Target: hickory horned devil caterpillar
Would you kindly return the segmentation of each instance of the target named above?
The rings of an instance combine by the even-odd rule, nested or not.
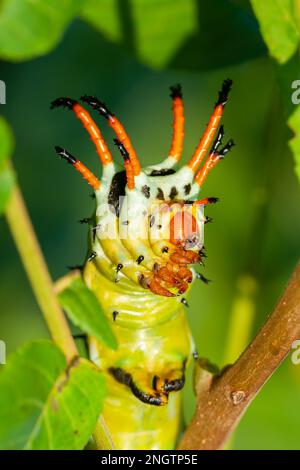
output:
[[[169,155],[162,163],[142,169],[130,139],[120,122],[104,103],[92,96],[82,96],[81,101],[87,104],[105,118],[116,135],[115,142],[124,160],[125,170],[117,167],[99,129],[87,111],[75,100],[68,98],[59,98],[52,102],[51,107],[66,107],[72,110],[88,132],[103,166],[102,182],[85,166],[65,149],[56,146],[56,152],[82,174],[95,191],[96,211],[90,222],[91,226],[88,257],[83,270],[83,277],[86,284],[96,295],[114,329],[118,342],[118,349],[114,352],[93,338],[89,338],[90,357],[100,366],[106,377],[108,393],[105,402],[103,414],[115,444],[118,449],[173,449],[180,425],[181,390],[185,381],[185,369],[192,357],[196,355],[194,345],[183,309],[187,302],[184,296],[195,278],[206,280],[203,275],[197,273],[190,265],[201,263],[205,254],[203,244],[204,224],[210,219],[203,216],[203,209],[207,204],[216,202],[218,198],[208,197],[198,200],[197,196],[210,170],[224,157],[235,143],[231,140],[221,148],[224,129],[219,124],[233,82],[228,79],[223,82],[218,99],[204,133],[189,162],[175,172],[173,168],[181,158],[184,134],[184,113],[181,86],[171,87],[171,97],[173,101],[173,134]],[[200,163],[208,151],[207,159],[199,170]]]

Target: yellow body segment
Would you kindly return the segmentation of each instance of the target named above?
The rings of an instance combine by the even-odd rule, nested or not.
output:
[[[110,367],[121,368],[130,374],[139,389],[153,393],[153,376],[172,379],[182,373],[182,365],[190,360],[193,349],[193,342],[182,306],[175,297],[171,299],[160,297],[132,283],[132,289],[128,289],[128,281],[113,282],[101,273],[95,262],[87,262],[84,272],[84,279],[89,288],[93,290],[112,324],[118,343],[118,349],[114,352],[90,337],[90,358],[95,361],[105,373],[108,390],[103,415],[117,449],[173,449],[181,424],[181,391],[170,392],[167,405],[157,406],[144,403],[133,394],[129,387],[118,382],[109,371]],[[114,321],[113,312],[118,312]]]

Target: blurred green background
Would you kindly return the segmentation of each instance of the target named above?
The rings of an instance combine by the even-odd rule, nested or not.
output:
[[[79,18],[71,22],[58,46],[46,55],[21,62],[19,57],[0,62],[0,79],[6,82],[8,103],[0,108],[15,133],[16,147],[13,159],[19,181],[52,276],[56,279],[68,272],[67,266],[82,263],[86,252],[86,228],[77,221],[92,214],[94,204],[87,186],[77,174],[59,160],[54,151],[54,145],[64,146],[96,172],[101,173],[93,146],[78,121],[68,111],[49,111],[50,101],[59,96],[79,97],[84,93],[97,95],[115,111],[130,135],[143,165],[158,163],[167,155],[171,137],[171,103],[168,86],[179,82],[183,86],[186,114],[186,135],[183,162],[190,157],[203,131],[223,79],[229,77],[235,82],[223,121],[227,137],[235,140],[237,145],[229,156],[211,173],[203,189],[202,196],[218,196],[221,202],[205,211],[214,221],[206,226],[205,243],[208,257],[203,273],[212,283],[194,285],[187,314],[200,354],[221,366],[238,355],[243,342],[241,337],[249,322],[249,339],[253,336],[275,304],[296,264],[299,253],[299,186],[294,169],[293,157],[287,143],[292,135],[286,124],[285,96],[290,96],[292,80],[299,78],[293,54],[281,68],[268,54],[249,1],[188,1],[191,11],[184,10],[176,20],[171,8],[182,3],[159,0],[135,1],[135,10],[129,0],[112,2],[114,10],[109,9],[107,1],[100,0],[89,7],[102,22],[103,30],[98,31]],[[293,366],[289,357],[264,388],[246,413],[234,437],[232,447],[238,449],[300,449],[300,366]],[[26,340],[49,336],[3,217],[0,221],[0,293],[1,303],[0,338],[5,341],[10,353]],[[228,346],[232,317],[241,317],[241,325],[234,334],[236,345]],[[186,391],[185,415],[188,420],[192,412],[191,388]],[[112,132],[99,120],[104,135],[110,145],[113,138]],[[111,149],[119,162],[120,158],[112,144]]]

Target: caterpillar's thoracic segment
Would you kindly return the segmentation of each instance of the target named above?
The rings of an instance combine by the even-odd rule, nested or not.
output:
[[[170,87],[173,104],[173,134],[169,156],[162,163],[142,169],[130,139],[121,123],[105,104],[95,97],[85,95],[81,100],[104,117],[116,135],[115,143],[124,161],[124,169],[118,169],[100,131],[86,109],[72,98],[57,98],[50,107],[66,107],[72,110],[88,132],[94,144],[103,168],[101,181],[65,149],[56,146],[57,153],[79,171],[95,191],[96,209],[94,218],[81,220],[90,224],[90,246],[83,273],[87,286],[94,291],[114,329],[118,342],[118,349],[113,352],[93,338],[89,338],[90,357],[103,369],[107,379],[108,393],[103,413],[117,447],[121,449],[173,449],[180,423],[180,390],[184,387],[186,365],[196,353],[183,309],[187,304],[186,295],[192,282],[196,278],[208,283],[208,279],[194,270],[193,265],[203,265],[205,254],[203,243],[204,224],[212,220],[203,214],[204,206],[218,202],[216,197],[197,198],[199,191],[211,169],[227,154],[234,144],[232,140],[221,148],[225,129],[219,124],[232,83],[228,78],[223,84],[211,117],[191,160],[176,171],[172,168],[181,158],[184,133],[184,113],[181,86]],[[208,152],[206,160],[199,170],[199,165]]]

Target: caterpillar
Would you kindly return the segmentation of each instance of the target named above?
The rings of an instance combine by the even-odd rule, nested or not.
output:
[[[90,223],[89,252],[83,270],[83,277],[86,284],[96,295],[112,325],[118,341],[118,350],[112,351],[93,338],[89,338],[89,356],[101,367],[106,377],[108,392],[103,414],[117,449],[173,449],[180,429],[181,415],[181,391],[184,387],[186,367],[197,354],[183,308],[188,305],[186,296],[195,278],[208,282],[204,276],[196,271],[195,266],[203,263],[205,252],[203,241],[205,223],[211,220],[204,215],[204,207],[218,201],[215,197],[198,198],[198,194],[209,173],[235,144],[231,139],[223,146],[224,127],[219,125],[233,82],[227,78],[223,83],[207,126],[190,160],[176,172],[174,168],[181,158],[184,136],[184,109],[181,85],[171,86],[171,96],[173,104],[173,132],[169,156],[161,163],[143,169],[130,139],[121,123],[102,101],[95,97],[85,95],[78,100],[65,97],[58,98],[51,103],[51,108],[64,107],[72,111],[81,122],[91,138],[103,168],[101,181],[81,162],[64,148],[56,146],[56,152],[79,172],[94,190],[97,207],[92,220],[85,220]],[[80,101],[104,118],[115,133],[115,143],[123,159],[123,168],[117,165],[97,125]],[[207,153],[206,161],[200,165]]]

